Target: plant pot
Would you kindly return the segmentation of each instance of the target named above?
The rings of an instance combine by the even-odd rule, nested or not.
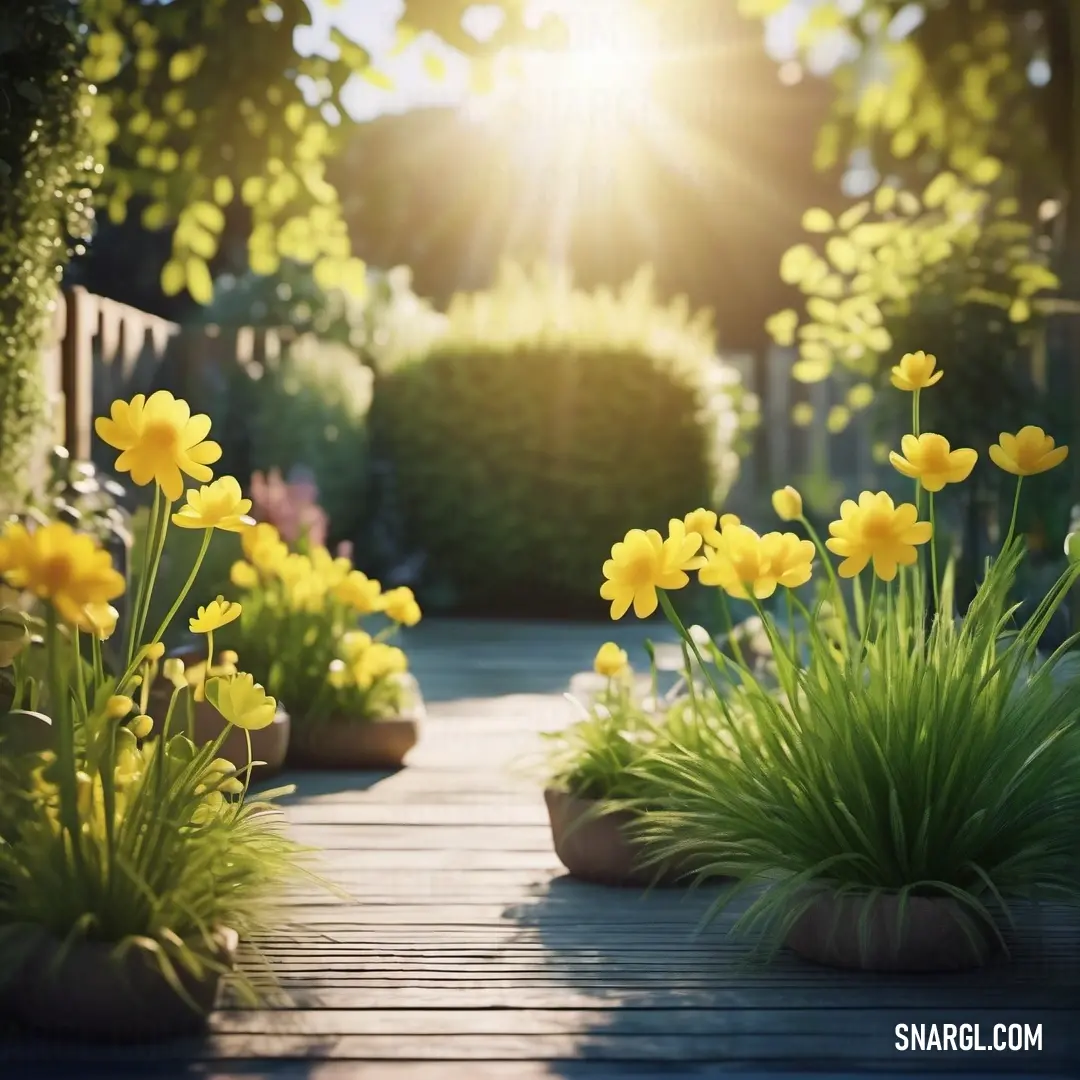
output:
[[[548,788],[544,792],[556,855],[572,876],[582,880],[605,885],[647,887],[651,885],[670,887],[685,883],[689,869],[685,866],[641,867],[642,849],[625,833],[625,827],[633,820],[630,813],[622,811],[593,816],[600,804],[599,800],[580,798],[568,793]]]
[[[221,975],[215,971],[205,971],[198,977],[177,966],[177,974],[191,1004],[174,990],[142,949],[134,948],[117,958],[112,945],[85,941],[74,946],[57,962],[62,943],[51,937],[34,951],[24,965],[17,981],[18,993],[12,997],[11,1008],[18,1023],[43,1034],[85,1040],[132,1043],[198,1033],[204,1028],[206,1016],[215,1006]],[[238,943],[236,932],[223,928],[215,933],[218,963],[232,968]]]
[[[290,767],[329,770],[387,770],[401,767],[405,756],[416,743],[418,736],[418,721],[408,717],[401,716],[370,721],[335,716],[324,722],[304,726],[293,731],[288,751],[287,762]]]
[[[254,779],[264,778],[280,771],[284,766],[290,740],[291,724],[289,715],[279,706],[274,722],[264,728],[250,732],[252,760],[265,763],[254,767],[252,773]],[[216,739],[225,725],[225,721],[208,701],[193,702],[194,742],[199,746]],[[243,730],[233,726],[226,737],[218,755],[230,761],[240,770],[245,769],[248,759],[247,741]],[[171,686],[159,684],[151,694],[151,711],[158,731],[163,724],[171,694]],[[184,712],[181,698],[174,713],[170,733],[174,735],[184,732]]]
[[[927,972],[964,970],[982,966],[995,950],[996,940],[989,929],[966,914],[953,898],[909,896],[902,926],[897,924],[899,898],[893,893],[878,894],[866,914],[866,895],[839,895],[830,891],[820,893],[789,930],[786,945],[803,958],[832,967],[882,972]],[[867,922],[865,939],[860,941],[860,920]]]

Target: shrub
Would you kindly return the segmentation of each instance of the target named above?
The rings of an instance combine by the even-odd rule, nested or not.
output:
[[[368,462],[367,416],[371,400],[372,373],[352,350],[338,343],[321,341],[312,335],[303,335],[288,347],[278,365],[268,367],[257,381],[239,372],[230,390],[230,411],[238,437],[224,441],[226,467],[244,476],[276,468],[283,473],[302,469],[315,480],[321,504],[330,518],[330,538],[335,541],[356,539],[366,520]]]
[[[603,289],[591,295],[575,289],[566,277],[542,272],[530,276],[511,266],[491,292],[455,297],[445,333],[424,354],[404,357],[381,372],[373,415],[376,442],[392,464],[405,547],[425,555],[425,585],[446,584],[461,609],[483,613],[598,614],[596,567],[610,548],[610,538],[635,523],[658,528],[687,505],[712,505],[722,498],[735,476],[737,439],[745,403],[734,372],[716,361],[708,312],[691,315],[683,298],[665,308],[656,300],[650,275],[642,272],[617,295]]]

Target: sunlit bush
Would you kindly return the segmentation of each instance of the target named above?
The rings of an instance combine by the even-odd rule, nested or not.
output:
[[[461,608],[480,611],[595,612],[596,560],[605,557],[613,534],[640,520],[661,526],[686,504],[716,504],[736,476],[740,432],[750,405],[733,370],[717,360],[708,312],[691,313],[684,297],[665,307],[656,298],[651,276],[643,272],[616,294],[604,289],[591,294],[574,288],[568,277],[507,267],[492,291],[456,297],[449,307],[447,330],[430,350],[387,366],[379,382],[373,415],[375,439],[391,460],[407,547],[426,556],[425,584],[446,585]]]

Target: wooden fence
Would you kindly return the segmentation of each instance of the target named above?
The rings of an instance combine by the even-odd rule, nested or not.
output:
[[[74,286],[59,295],[53,334],[45,355],[45,376],[56,419],[54,441],[66,447],[74,459],[91,460],[94,455],[93,418],[107,413],[112,400],[164,386],[196,403],[220,420],[225,386],[237,367],[254,379],[277,363],[291,332],[287,329],[241,327],[229,329],[208,325],[180,325]],[[743,463],[730,503],[736,510],[749,512],[778,485],[803,482],[810,473],[826,474],[836,490],[846,494],[879,481],[883,474],[872,458],[873,433],[870,415],[860,412],[847,430],[837,436],[827,432],[825,425],[830,406],[841,403],[844,389],[832,380],[806,387],[792,379],[793,350],[771,348],[763,358],[744,353],[724,357],[738,369],[746,387],[762,401],[762,425],[754,435],[754,451]],[[800,401],[813,406],[813,422],[804,428],[792,424],[791,410]],[[232,418],[242,427],[244,417]]]

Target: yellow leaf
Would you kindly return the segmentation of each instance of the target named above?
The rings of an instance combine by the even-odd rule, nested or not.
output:
[[[813,165],[816,170],[823,171],[835,165],[839,157],[841,140],[841,131],[838,125],[834,123],[826,123],[819,131],[813,155]]]
[[[847,237],[834,236],[829,238],[826,245],[826,253],[835,268],[843,274],[850,274],[855,271],[858,260],[858,252],[856,246]]]
[[[204,228],[213,233],[219,232],[224,228],[225,216],[219,207],[206,201],[196,201],[189,207],[189,211],[193,218]]]
[[[249,252],[249,266],[252,272],[258,275],[267,276],[275,274],[280,266],[280,257],[272,250],[257,249]]]
[[[837,434],[843,431],[849,424],[851,417],[850,411],[847,407],[840,405],[835,405],[830,410],[827,418],[826,425],[828,431],[833,434]]]
[[[341,278],[341,286],[348,294],[357,299],[363,299],[367,294],[368,289],[367,268],[365,263],[357,258],[350,258],[345,262]]]
[[[874,398],[874,389],[872,385],[864,382],[856,385],[851,388],[847,395],[847,405],[853,410],[857,411],[865,408],[871,404]]]
[[[1011,216],[1017,214],[1020,208],[1018,199],[1012,196],[1001,199],[998,203],[995,209],[995,213],[999,216]]]
[[[806,304],[808,314],[818,323],[825,324],[831,324],[836,322],[838,315],[838,309],[836,304],[820,297],[812,297]]]
[[[958,179],[954,173],[946,171],[941,173],[930,182],[924,191],[922,200],[925,206],[932,209],[942,206],[945,202],[957,189],[959,185]]]
[[[326,290],[335,289],[341,287],[343,272],[343,266],[342,261],[322,258],[315,263],[312,272],[314,280],[319,287]]]
[[[834,221],[832,215],[822,208],[811,208],[806,211],[802,218],[802,228],[808,232],[817,233],[826,233],[832,231],[834,227]]]
[[[176,296],[184,289],[186,281],[184,266],[173,258],[164,264],[161,276],[161,286],[163,293],[167,296]]]
[[[981,185],[988,185],[993,183],[1000,175],[1003,169],[1003,165],[1000,159],[991,156],[987,156],[979,160],[970,170],[969,175],[974,182]]]
[[[172,81],[177,82],[183,81],[195,73],[198,63],[197,55],[190,51],[181,51],[174,54],[169,60],[169,76]]]
[[[916,129],[910,125],[896,131],[891,141],[891,152],[895,158],[902,160],[910,156],[918,146],[919,135]]]
[[[839,229],[844,232],[848,232],[857,225],[864,219],[870,208],[870,202],[867,200],[863,200],[842,213],[837,220],[837,224]]]
[[[917,216],[922,211],[922,205],[919,199],[914,193],[904,190],[898,193],[897,200],[900,211],[906,216],[911,217]]]
[[[820,382],[828,377],[832,368],[831,358],[823,360],[800,360],[792,366],[792,376],[796,381],[809,384]]]
[[[781,259],[780,268],[780,277],[783,282],[790,285],[798,284],[808,269],[817,258],[816,252],[807,244],[798,244],[786,251]]]
[[[1020,323],[1028,321],[1031,316],[1031,307],[1027,300],[1018,298],[1012,304],[1009,310],[1009,320],[1015,323]]]
[[[286,126],[295,133],[299,133],[303,126],[307,116],[307,107],[301,102],[291,102],[285,109],[283,115]]]
[[[429,78],[436,82],[440,82],[444,80],[447,74],[446,63],[444,58],[435,53],[428,53],[423,56],[423,67],[425,72]]]
[[[800,402],[793,406],[791,413],[792,422],[799,427],[807,427],[812,423],[814,414],[813,406],[806,402]]]
[[[147,206],[141,214],[141,221],[144,228],[154,231],[163,228],[169,219],[169,210],[167,205],[162,203],[154,203]]]
[[[234,189],[231,179],[227,176],[222,175],[216,178],[213,185],[213,197],[215,202],[220,206],[225,206],[232,202],[234,195]]]
[[[888,213],[895,205],[897,193],[896,188],[890,185],[883,185],[876,190],[874,198],[874,208],[877,213]]]
[[[205,260],[212,258],[217,252],[217,241],[215,236],[198,225],[193,225],[184,232],[184,240],[188,249],[194,254]]]
[[[187,285],[189,293],[196,302],[203,305],[209,304],[213,298],[213,285],[208,266],[204,260],[196,256],[189,256],[185,264]]]
[[[864,340],[867,347],[871,350],[878,353],[885,353],[892,347],[892,340],[891,336],[886,328],[881,326],[871,328],[865,336]]]
[[[832,299],[838,299],[843,296],[845,290],[843,280],[838,274],[830,274],[821,281],[816,290],[819,296]]]
[[[253,206],[259,202],[262,198],[265,190],[265,182],[262,177],[252,176],[244,180],[241,186],[241,199],[244,204],[248,206]]]
[[[794,309],[788,308],[774,314],[766,320],[765,329],[776,344],[783,347],[792,345],[795,338],[795,331],[798,324],[798,314]]]

